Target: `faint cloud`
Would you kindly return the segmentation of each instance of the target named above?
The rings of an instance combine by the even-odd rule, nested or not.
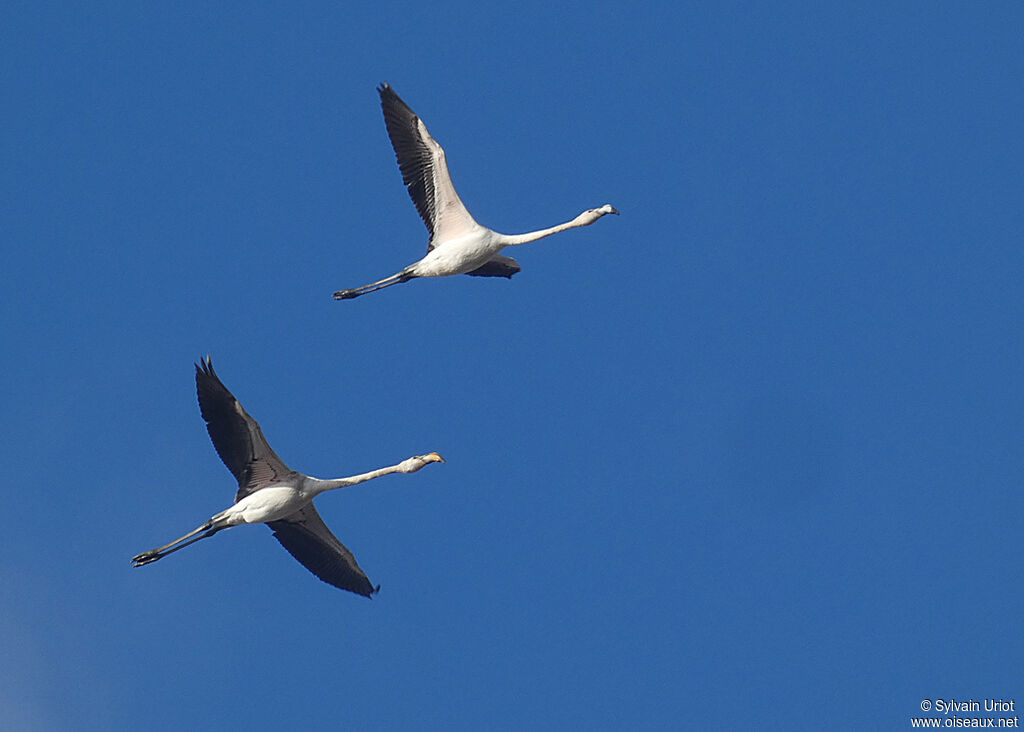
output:
[[[751,397],[735,411],[725,439],[726,471],[735,490],[749,498],[751,503],[779,506],[787,506],[814,498],[822,493],[837,475],[840,438],[839,414],[825,399],[794,390],[780,389]]]

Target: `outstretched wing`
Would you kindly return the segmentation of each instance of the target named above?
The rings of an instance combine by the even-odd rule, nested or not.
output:
[[[378,87],[387,130],[396,156],[403,179],[412,200],[430,233],[432,241],[446,241],[470,232],[477,224],[465,207],[454,188],[447,165],[444,149],[432,137],[423,122],[386,82]]]
[[[291,471],[268,444],[258,423],[249,415],[238,401],[219,379],[213,368],[211,360],[208,356],[195,366],[197,394],[201,413],[207,424],[208,433],[219,456],[238,481],[239,487],[235,498],[236,502],[252,492],[285,478]]]
[[[465,274],[472,276],[489,277],[503,277],[510,278],[522,269],[515,259],[501,255],[495,255],[480,267]]]
[[[313,505],[310,503],[284,519],[266,524],[274,531],[274,536],[294,558],[321,580],[336,587],[369,597],[379,590],[379,586],[374,587],[356,561],[354,556],[329,530]]]

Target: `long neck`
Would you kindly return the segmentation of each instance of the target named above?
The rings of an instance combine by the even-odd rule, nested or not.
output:
[[[327,491],[359,484],[379,477],[400,471],[401,464],[397,464],[391,466],[382,468],[358,475],[342,478],[321,480],[323,479],[311,478],[313,491],[317,494]]]
[[[549,228],[517,235],[509,235],[501,234],[501,240],[504,245],[517,245],[532,242],[569,229],[587,225],[590,221],[580,221],[581,216],[571,221],[560,224]]]

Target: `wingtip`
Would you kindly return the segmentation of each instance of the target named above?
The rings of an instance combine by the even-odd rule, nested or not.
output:
[[[214,374],[211,357],[208,353],[205,357],[201,357],[198,363],[195,364],[197,373]]]

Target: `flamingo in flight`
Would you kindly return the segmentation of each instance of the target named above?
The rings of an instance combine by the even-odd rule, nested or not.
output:
[[[391,276],[364,286],[336,291],[333,296],[338,300],[350,299],[419,277],[437,277],[464,274],[473,276],[510,278],[521,269],[517,261],[500,253],[505,247],[529,243],[569,229],[590,225],[607,214],[620,214],[611,204],[586,210],[570,221],[545,229],[517,235],[506,235],[482,226],[475,221],[457,194],[449,173],[444,149],[430,134],[423,122],[388,84],[378,86],[386,126],[407,191],[431,235],[426,256]]]
[[[239,483],[234,505],[213,516],[191,532],[164,546],[136,555],[132,561],[134,567],[147,565],[202,539],[209,538],[224,529],[244,524],[266,523],[286,550],[319,579],[338,588],[369,597],[378,591],[358,564],[354,556],[328,529],[313,504],[313,499],[322,492],[351,486],[393,473],[414,473],[433,462],[445,462],[437,452],[411,457],[395,465],[348,477],[324,480],[305,475],[287,467],[267,442],[259,425],[218,378],[208,355],[196,368],[196,385],[200,410],[217,453]]]

